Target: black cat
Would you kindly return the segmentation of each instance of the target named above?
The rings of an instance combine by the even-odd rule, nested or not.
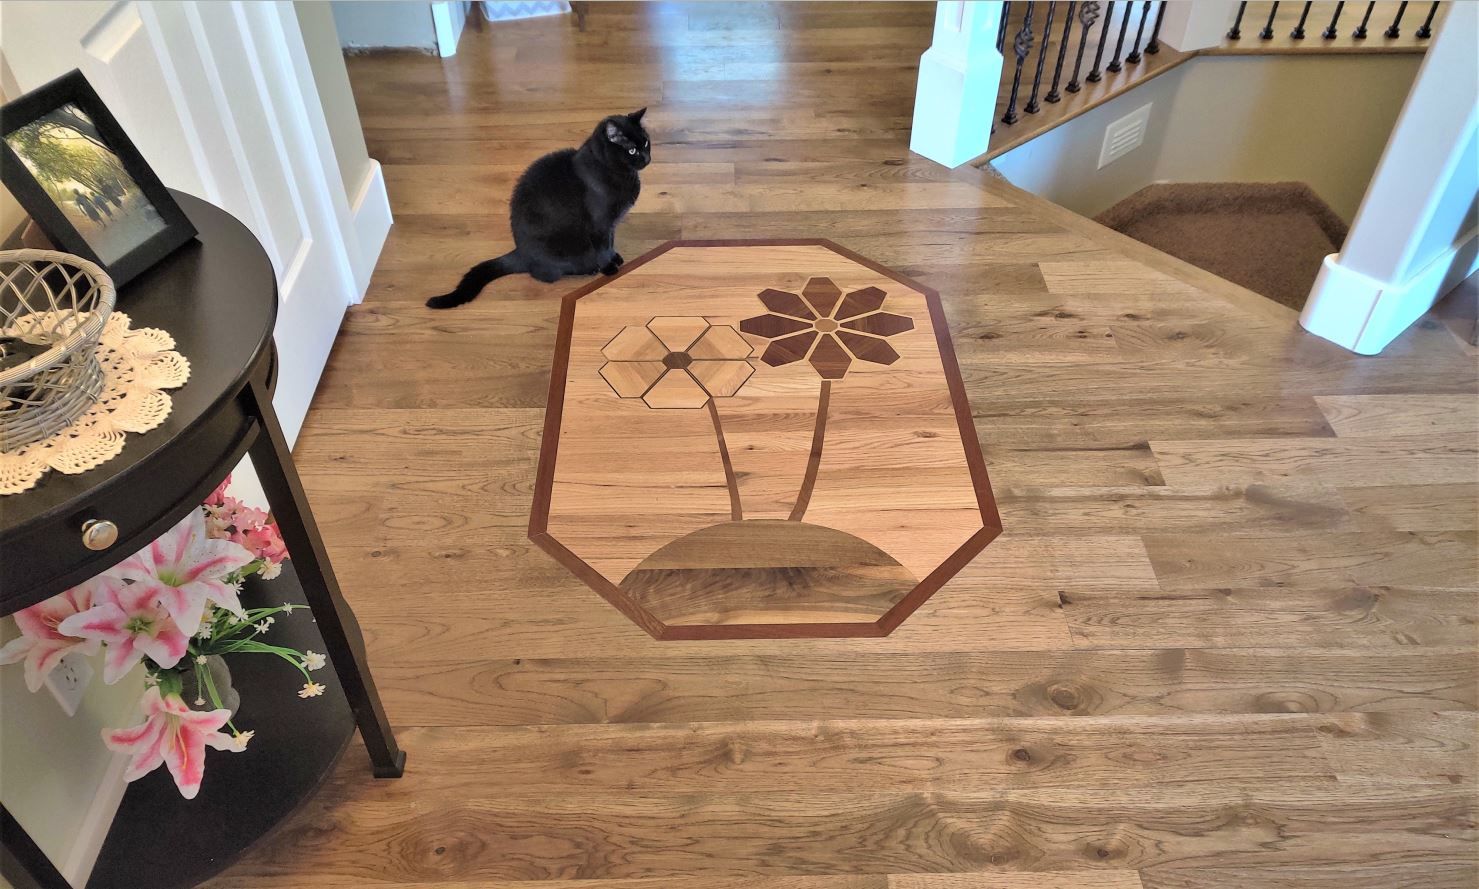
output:
[[[615,274],[624,261],[614,247],[614,228],[638,198],[640,187],[638,172],[651,162],[650,141],[641,123],[646,107],[631,114],[606,117],[579,148],[567,148],[547,154],[530,165],[514,186],[509,214],[515,247],[511,252],[471,267],[453,292],[427,299],[429,308],[450,308],[472,301],[490,281],[507,274],[526,273],[543,282],[554,282],[567,275]]]

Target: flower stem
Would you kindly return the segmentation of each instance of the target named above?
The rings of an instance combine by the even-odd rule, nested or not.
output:
[[[731,516],[732,521],[740,521],[743,517],[742,507],[735,474],[731,459],[723,433],[721,421],[714,398],[710,398],[706,405],[714,428],[718,448],[725,475],[730,502]]]
[[[825,379],[821,382],[812,443],[805,475],[789,520],[794,521],[801,521],[809,504],[817,478],[823,448],[829,405],[831,381]]]

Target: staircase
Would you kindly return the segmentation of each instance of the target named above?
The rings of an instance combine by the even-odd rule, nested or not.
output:
[[[1232,23],[1217,41],[1183,52],[1160,40],[1169,5],[1162,2],[1003,2],[997,47],[1004,55],[988,151],[971,162],[978,166],[1200,55],[1257,55],[1391,53],[1424,53],[1446,14],[1445,4],[1299,2],[1238,2]]]

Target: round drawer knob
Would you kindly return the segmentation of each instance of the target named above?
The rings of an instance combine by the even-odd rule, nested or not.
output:
[[[82,537],[84,545],[91,550],[99,551],[107,549],[113,545],[118,540],[118,528],[113,522],[105,520],[89,519],[82,525]]]

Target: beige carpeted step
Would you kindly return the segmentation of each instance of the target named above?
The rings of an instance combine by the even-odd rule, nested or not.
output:
[[[1338,251],[1347,233],[1347,225],[1304,182],[1269,183],[1184,183],[1151,185],[1122,200],[1094,218],[1101,224],[1295,309],[1301,309],[1325,256]]]

